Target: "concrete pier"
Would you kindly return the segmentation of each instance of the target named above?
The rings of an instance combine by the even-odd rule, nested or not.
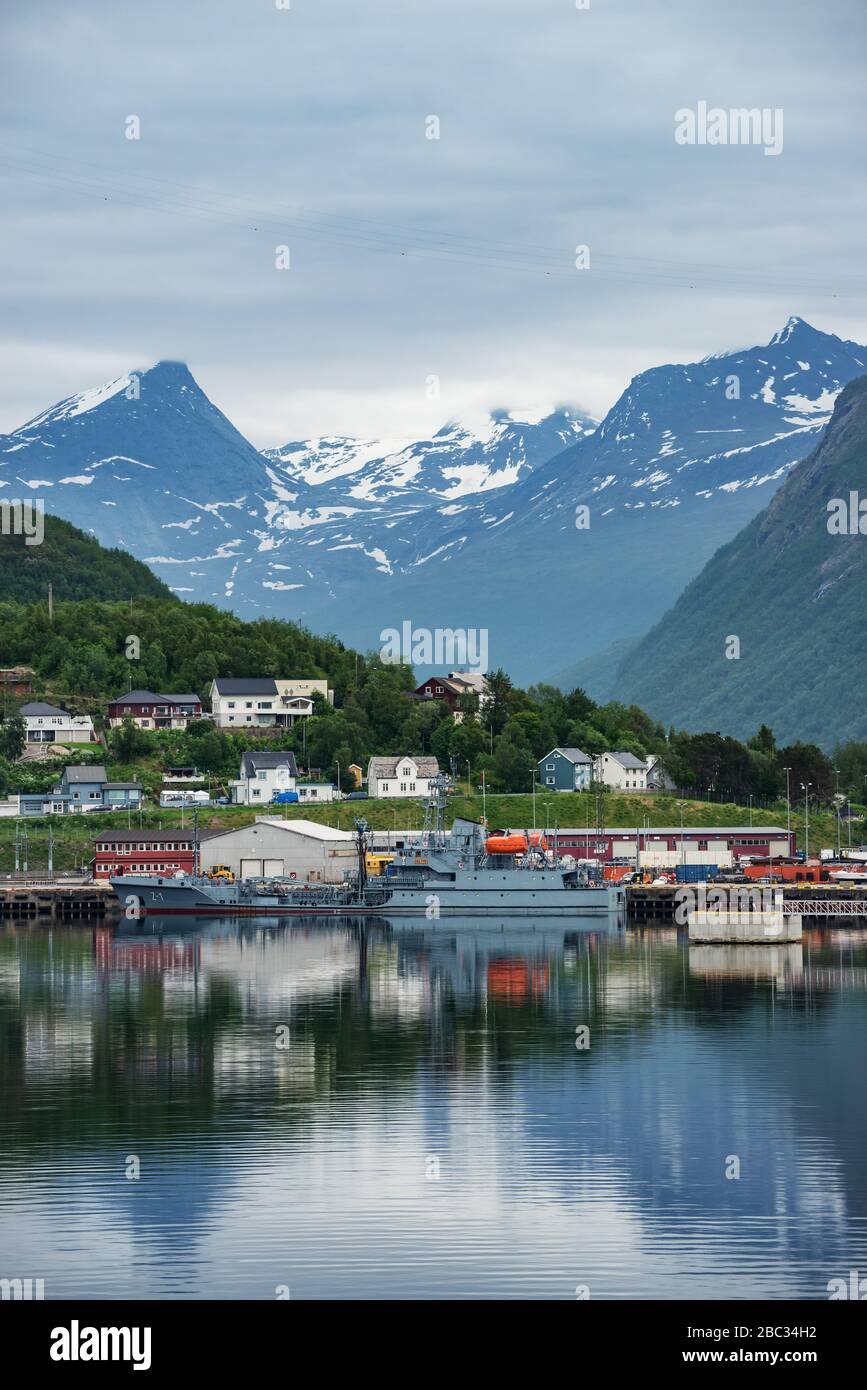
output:
[[[85,881],[8,880],[0,883],[0,921],[25,922],[75,921],[94,918],[107,919],[120,916],[120,903],[108,884]]]

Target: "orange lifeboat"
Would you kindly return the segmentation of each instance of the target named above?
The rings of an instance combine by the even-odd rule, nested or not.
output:
[[[531,847],[547,850],[548,846],[544,833],[540,831],[531,831],[526,834],[522,833],[501,834],[488,837],[486,844],[486,850],[488,854],[523,854]]]

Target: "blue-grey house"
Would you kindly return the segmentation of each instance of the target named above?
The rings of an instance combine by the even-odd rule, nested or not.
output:
[[[136,782],[113,783],[108,781],[105,767],[100,765],[64,767],[60,784],[47,793],[23,793],[19,795],[19,816],[85,813],[91,811],[138,809],[143,799],[143,786]]]
[[[593,770],[593,760],[579,748],[556,748],[539,761],[538,766],[539,783],[542,788],[560,791],[576,791],[588,788],[592,780]]]

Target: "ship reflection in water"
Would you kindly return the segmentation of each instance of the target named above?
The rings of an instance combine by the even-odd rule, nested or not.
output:
[[[592,1298],[826,1298],[828,1281],[867,1267],[867,1061],[867,932],[811,932],[797,946],[691,947],[673,929],[626,930],[616,919],[411,920],[351,917],[244,920],[152,917],[120,926],[0,929],[0,1214],[3,1275],[44,1277],[46,1297],[273,1298],[282,1285],[296,1298],[574,1298],[577,1286],[589,1285]]]

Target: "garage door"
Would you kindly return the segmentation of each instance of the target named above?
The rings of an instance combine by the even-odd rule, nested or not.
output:
[[[264,877],[278,877],[283,875],[284,871],[284,863],[283,859],[270,858],[263,861],[264,873]]]
[[[242,879],[261,876],[262,872],[262,861],[258,859],[244,859],[242,858],[240,862],[240,876]]]

